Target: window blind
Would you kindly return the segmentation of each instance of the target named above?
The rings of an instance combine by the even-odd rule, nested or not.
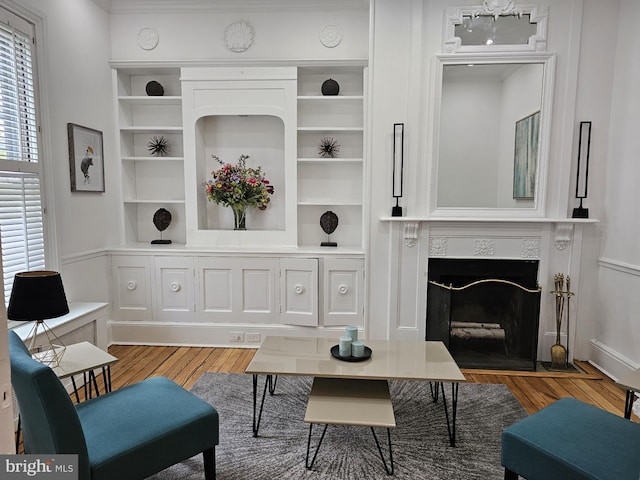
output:
[[[14,277],[16,273],[23,271],[45,269],[42,208],[40,194],[40,182],[38,176],[31,174],[22,175],[18,174],[13,175],[6,173],[0,173],[0,236],[2,244],[3,276],[5,299],[9,299]]]
[[[9,300],[15,274],[22,271],[45,269],[43,214],[38,146],[34,65],[33,58],[33,28],[24,20],[0,8],[0,239],[2,243],[3,281],[5,301]]]

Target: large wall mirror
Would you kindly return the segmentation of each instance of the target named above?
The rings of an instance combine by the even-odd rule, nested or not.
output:
[[[551,111],[554,55],[458,55],[452,56],[439,56],[435,58],[433,137],[432,182],[432,213],[459,216],[544,216],[544,205]]]

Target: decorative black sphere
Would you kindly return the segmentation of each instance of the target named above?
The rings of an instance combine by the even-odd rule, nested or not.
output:
[[[146,84],[146,92],[148,96],[163,96],[164,94],[164,89],[162,85],[158,82],[156,81],[151,81]]]
[[[338,82],[333,79],[329,78],[328,80],[324,81],[321,88],[322,94],[327,96],[332,95],[338,95],[339,91],[339,86]]]

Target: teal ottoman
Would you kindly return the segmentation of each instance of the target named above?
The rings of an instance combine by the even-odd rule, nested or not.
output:
[[[505,480],[517,480],[519,476],[532,480],[640,480],[640,425],[573,398],[565,398],[506,428],[502,434],[501,462],[505,469]]]

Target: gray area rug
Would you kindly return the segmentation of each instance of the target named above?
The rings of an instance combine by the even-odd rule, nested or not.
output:
[[[505,385],[461,384],[459,390],[456,448],[449,445],[442,395],[436,403],[432,402],[428,382],[392,381],[390,386],[397,426],[391,433],[395,470],[392,478],[386,474],[370,429],[362,427],[329,426],[321,448],[312,470],[304,469],[309,425],[303,421],[311,379],[302,377],[278,377],[275,394],[267,397],[258,438],[252,437],[252,376],[239,374],[218,374],[206,373],[198,380],[191,391],[216,407],[220,416],[220,445],[216,448],[217,480],[262,480],[307,478],[320,480],[361,479],[413,479],[447,480],[456,479],[500,480],[505,476],[500,461],[501,432],[508,425],[527,416],[525,411]],[[199,455],[151,477],[155,480],[203,478],[203,456]],[[378,430],[378,435],[386,457],[386,430]],[[312,448],[323,429],[315,425]],[[445,391],[450,402],[450,387],[445,383]],[[264,384],[264,377],[260,377],[259,392]]]

